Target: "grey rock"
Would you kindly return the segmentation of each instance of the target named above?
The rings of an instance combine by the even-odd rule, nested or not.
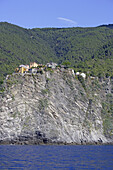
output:
[[[74,75],[67,70],[63,69],[63,70],[51,72],[46,72],[43,74],[34,74],[36,75],[28,74],[15,74],[7,76],[4,84],[5,88],[4,94],[0,96],[0,144],[38,144],[42,143],[47,144],[47,143],[64,144],[102,144],[113,143],[113,115],[111,106],[113,101],[113,95],[110,90],[113,89],[113,84],[110,78],[101,80],[101,81],[96,78],[92,80],[90,77],[84,81],[83,85]]]

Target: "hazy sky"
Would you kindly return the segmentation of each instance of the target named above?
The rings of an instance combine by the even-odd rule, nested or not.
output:
[[[97,26],[103,24],[113,24],[113,0],[0,0],[0,22],[4,22],[4,21],[21,26],[27,28],[31,28],[38,27],[36,28],[49,27],[74,27],[78,26],[82,27],[91,26]]]

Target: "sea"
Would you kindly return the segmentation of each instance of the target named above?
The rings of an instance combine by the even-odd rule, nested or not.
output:
[[[37,146],[33,145],[22,145],[24,146],[16,145],[0,145],[0,170],[4,169],[6,170],[10,169],[12,170],[16,169],[23,170],[55,170],[53,169],[65,170],[113,170],[113,146],[111,145],[101,145],[103,146],[97,145],[96,146],[90,145],[38,145]]]

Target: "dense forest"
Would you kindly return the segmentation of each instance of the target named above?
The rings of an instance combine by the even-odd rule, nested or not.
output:
[[[70,67],[73,67],[77,71],[81,71],[85,72],[90,75],[104,77],[113,76],[113,24],[107,25],[103,25],[98,27],[86,28],[78,28],[80,27],[72,28],[45,28],[41,29],[37,28],[33,29],[25,29],[18,26],[7,23],[1,22],[0,25],[0,83],[7,74],[14,72],[15,68],[20,64],[27,64],[34,61],[38,63],[42,63],[44,64],[51,61],[56,62],[60,64],[66,61],[70,62]]]

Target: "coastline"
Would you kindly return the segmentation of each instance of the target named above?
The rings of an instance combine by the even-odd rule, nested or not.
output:
[[[52,142],[48,141],[50,142],[44,141],[32,140],[28,141],[30,140],[26,141],[21,141],[17,140],[19,141],[13,140],[9,140],[5,141],[0,141],[0,145],[113,145],[113,144],[112,140],[110,143],[110,141],[105,143],[101,142],[94,142],[96,141],[92,142],[84,142],[78,143],[74,142],[70,143],[62,142]]]

